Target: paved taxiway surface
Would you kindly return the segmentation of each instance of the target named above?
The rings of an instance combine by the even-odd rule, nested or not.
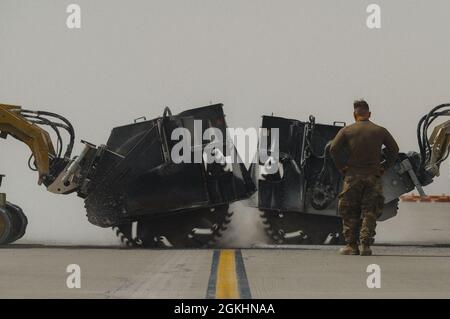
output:
[[[210,297],[237,298],[245,294],[253,298],[368,297],[403,297],[407,298],[422,297],[450,298],[450,248],[405,246],[386,247],[380,246],[374,248],[377,256],[368,257],[336,255],[335,247],[299,247],[284,249],[220,250],[214,254],[214,250],[131,250],[117,249],[13,247],[0,249],[0,297],[5,298],[153,298],[201,298]],[[81,268],[81,288],[69,289],[66,285],[66,267],[70,264],[78,264]],[[367,266],[374,263],[381,267],[381,289],[369,289],[366,284]],[[241,252],[244,269],[238,269],[236,260],[230,260],[236,252]],[[218,256],[220,269],[213,270],[214,255]],[[244,270],[245,287],[241,287],[239,275]],[[216,277],[212,282],[211,277],[215,270]]]
[[[393,220],[379,224],[379,246],[374,247],[375,256],[338,256],[336,246],[260,246],[256,249],[148,250],[93,247],[54,247],[19,244],[0,247],[0,298],[237,298],[241,297],[262,298],[394,298],[450,298],[450,205],[409,204],[401,207],[400,214]],[[69,264],[78,264],[81,269],[81,288],[69,289],[65,283],[69,274],[65,271]],[[369,289],[365,281],[369,275],[366,271],[369,264],[378,264],[381,270],[381,288]]]

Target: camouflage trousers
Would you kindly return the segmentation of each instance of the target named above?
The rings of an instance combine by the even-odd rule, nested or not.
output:
[[[384,202],[381,177],[376,175],[354,175],[345,177],[343,189],[339,196],[339,200],[338,209],[343,221],[343,234],[347,243],[353,244],[359,242],[363,244],[371,245],[374,241],[376,222],[383,210]]]

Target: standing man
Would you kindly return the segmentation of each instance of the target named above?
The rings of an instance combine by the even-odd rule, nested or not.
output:
[[[343,220],[343,234],[347,245],[339,250],[342,255],[372,255],[370,246],[374,241],[375,231],[377,218],[381,215],[384,203],[381,177],[386,170],[393,166],[398,156],[398,145],[390,133],[384,128],[375,124],[369,120],[371,116],[368,103],[363,100],[354,101],[354,113],[355,123],[341,129],[333,140],[330,151],[337,168],[345,176],[343,189],[339,196],[338,210]],[[385,148],[386,160],[381,164],[381,152],[383,144]],[[344,148],[347,152],[347,157],[343,161],[342,156]],[[358,249],[358,239],[360,244]]]

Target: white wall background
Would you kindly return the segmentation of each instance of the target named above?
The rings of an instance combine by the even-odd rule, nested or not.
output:
[[[450,2],[446,0],[421,1],[297,0],[270,1],[266,0],[174,0],[130,1],[44,0],[38,1],[0,0],[0,102],[61,113],[71,119],[76,129],[78,141],[84,139],[99,144],[106,142],[112,127],[128,123],[139,116],[155,117],[160,115],[164,106],[169,105],[176,112],[187,108],[217,102],[224,102],[228,125],[247,127],[260,125],[260,115],[274,113],[281,116],[303,119],[314,113],[318,122],[329,123],[335,120],[351,121],[352,101],[360,97],[366,98],[372,107],[374,121],[387,127],[397,139],[403,151],[417,150],[415,131],[418,119],[432,107],[443,102],[450,102],[449,78],[450,64]],[[66,197],[51,194],[36,185],[37,175],[27,169],[28,149],[24,145],[10,138],[1,142],[0,171],[8,176],[3,187],[11,201],[21,205],[31,221],[25,240],[49,243],[107,244],[116,242],[111,231],[92,226],[86,220],[82,200],[72,195]],[[66,6],[74,1],[82,8],[82,29],[70,31],[66,26]],[[378,3],[382,10],[382,29],[370,31],[365,25],[367,4]],[[433,193],[450,193],[449,164],[445,163],[442,177],[427,190]],[[82,149],[77,141],[75,154]]]

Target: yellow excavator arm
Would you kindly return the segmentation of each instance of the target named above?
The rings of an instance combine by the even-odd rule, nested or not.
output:
[[[450,149],[450,120],[435,127],[429,139],[431,148],[430,160],[427,166],[437,176],[439,176],[439,167],[441,163],[449,157]]]
[[[39,176],[38,184],[42,184],[43,181],[50,172],[50,158],[56,156],[55,149],[48,133],[37,125],[31,122],[21,114],[21,107],[12,105],[0,104],[0,137],[5,138],[10,135],[26,144],[31,150],[34,156]]]

